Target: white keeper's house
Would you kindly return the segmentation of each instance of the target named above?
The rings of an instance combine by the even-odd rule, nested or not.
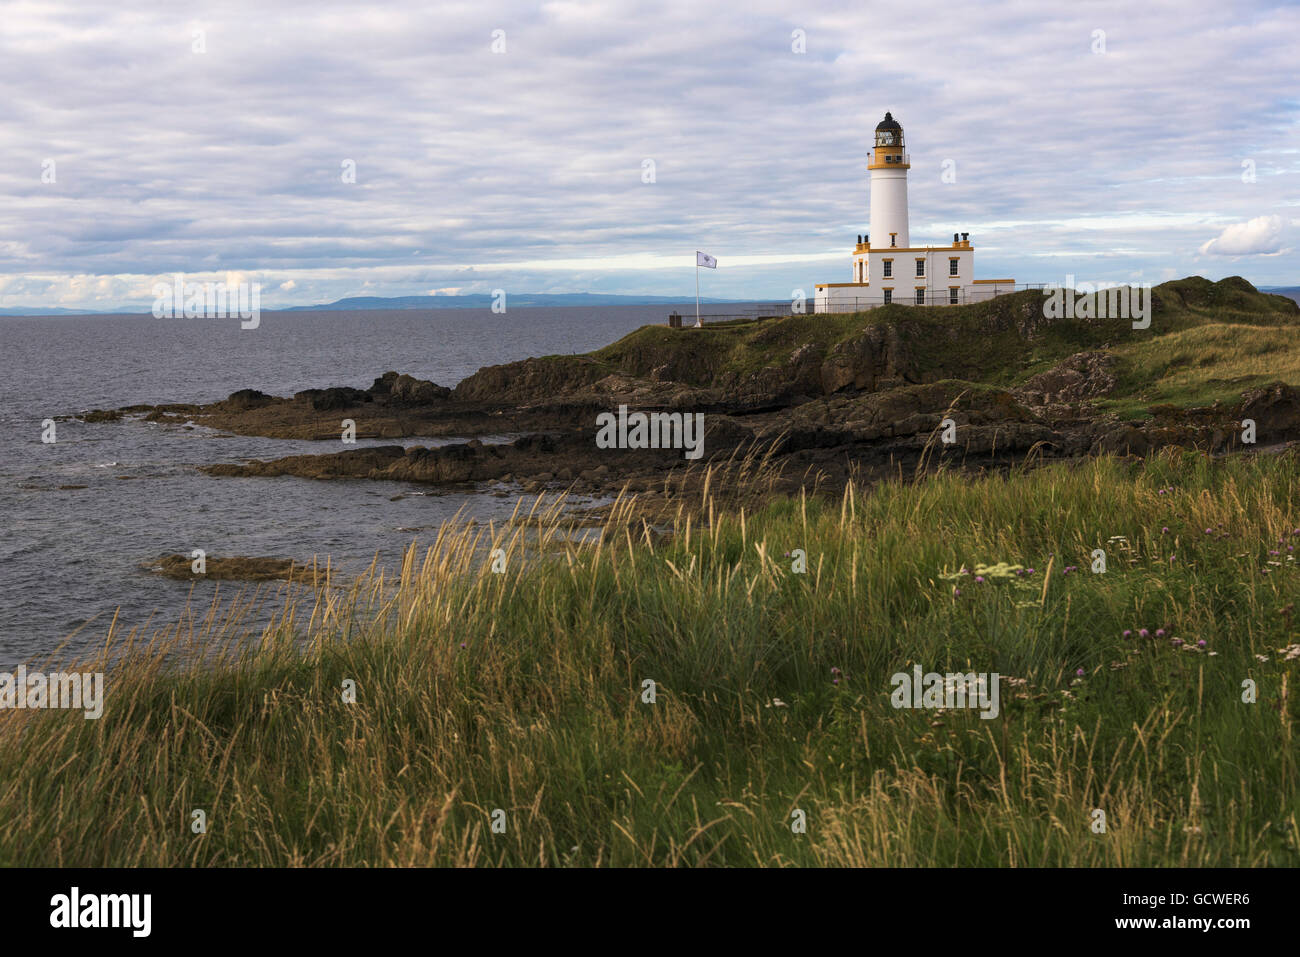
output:
[[[911,246],[908,222],[907,179],[910,164],[901,125],[888,112],[875,129],[875,142],[868,168],[870,177],[870,225],[868,234],[860,235],[852,256],[852,282],[816,284],[814,312],[849,312],[891,303],[911,305],[943,305],[967,303],[1014,291],[1014,279],[974,279],[974,250],[967,233],[954,234],[951,246]]]

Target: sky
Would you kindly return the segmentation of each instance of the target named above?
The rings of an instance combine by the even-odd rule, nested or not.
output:
[[[851,247],[869,223],[867,159],[874,127],[888,109],[903,125],[911,158],[909,189],[912,245],[947,243],[955,231],[971,233],[977,276],[1029,282],[1156,282],[1183,276],[1243,276],[1260,286],[1300,286],[1300,3],[1233,2],[956,3],[928,13],[918,5],[869,2],[387,2],[173,2],[0,2],[0,307],[149,308],[159,278],[260,283],[265,309],[353,297],[537,291],[693,296],[697,248],[718,257],[717,270],[699,270],[703,296],[779,300],[850,278]]]

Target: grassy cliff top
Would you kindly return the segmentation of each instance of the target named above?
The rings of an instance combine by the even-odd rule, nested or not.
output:
[[[717,323],[695,331],[648,325],[585,357],[588,362],[611,372],[671,379],[698,388],[789,366],[793,357],[810,353],[824,357],[869,348],[889,351],[904,379],[921,382],[949,378],[1006,386],[1020,383],[1073,354],[1091,350],[1108,350],[1121,360],[1120,387],[1112,401],[1133,406],[1144,402],[1195,403],[1229,395],[1282,376],[1300,382],[1300,305],[1285,297],[1260,292],[1240,276],[1212,282],[1198,276],[1157,285],[1151,291],[1150,328],[1135,331],[1129,318],[1049,318],[1044,294],[1033,289],[969,305],[921,309],[896,304],[861,313],[802,315]],[[1094,317],[1105,292],[1088,297]]]

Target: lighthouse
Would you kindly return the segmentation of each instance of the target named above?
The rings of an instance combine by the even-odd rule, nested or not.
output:
[[[956,305],[985,299],[1014,290],[1014,279],[974,279],[973,249],[969,233],[954,233],[951,245],[911,247],[908,208],[908,172],[911,167],[902,125],[888,111],[876,127],[867,167],[869,178],[869,232],[859,235],[851,257],[852,282],[816,284],[814,313],[859,311],[883,305]]]
[[[870,174],[870,223],[869,234],[876,237],[877,245],[895,248],[906,248],[910,246],[908,222],[907,177],[910,164],[905,148],[903,129],[888,111],[884,119],[876,126],[874,146],[868,167]]]

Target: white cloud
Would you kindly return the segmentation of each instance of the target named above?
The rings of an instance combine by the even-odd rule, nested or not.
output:
[[[1282,235],[1282,219],[1278,215],[1256,217],[1246,222],[1234,224],[1225,228],[1219,236],[1205,243],[1198,249],[1204,255],[1234,256],[1278,253],[1281,249]]]
[[[872,128],[889,108],[908,130],[912,239],[924,245],[970,231],[981,275],[1013,275],[1022,282],[1057,280],[1073,260],[1124,273],[1195,272],[1195,230],[1244,222],[1265,208],[1293,213],[1300,167],[1295,141],[1300,82],[1293,63],[1300,9],[1292,0],[1240,0],[1228,19],[1213,0],[1184,0],[1172,19],[1167,6],[1100,0],[1083,9],[1024,2],[1011,11],[980,4],[955,5],[940,18],[881,18],[865,5],[835,0],[749,0],[742,18],[729,5],[672,0],[442,2],[399,0],[370,8],[302,0],[226,0],[205,14],[206,54],[192,53],[191,23],[163,6],[17,0],[0,30],[0,81],[8,113],[0,128],[0,306],[71,300],[101,308],[138,289],[136,282],[96,285],[85,278],[246,272],[288,306],[356,294],[411,295],[432,288],[694,293],[693,249],[708,249],[726,268],[708,278],[716,295],[784,296],[790,288],[848,279],[853,238],[868,227],[866,156]],[[1251,279],[1284,286],[1297,280],[1287,256],[1253,260]],[[1242,157],[1258,161],[1258,183],[1240,182]],[[491,29],[507,30],[508,53],[491,53]],[[1107,54],[1091,53],[1093,29],[1105,28]],[[41,183],[43,159],[57,160],[57,182]],[[807,53],[790,51],[792,29],[806,31]],[[656,182],[640,181],[644,159],[655,159]],[[944,160],[955,160],[956,183],[940,181]],[[342,181],[340,163],[355,160],[356,183]]]

